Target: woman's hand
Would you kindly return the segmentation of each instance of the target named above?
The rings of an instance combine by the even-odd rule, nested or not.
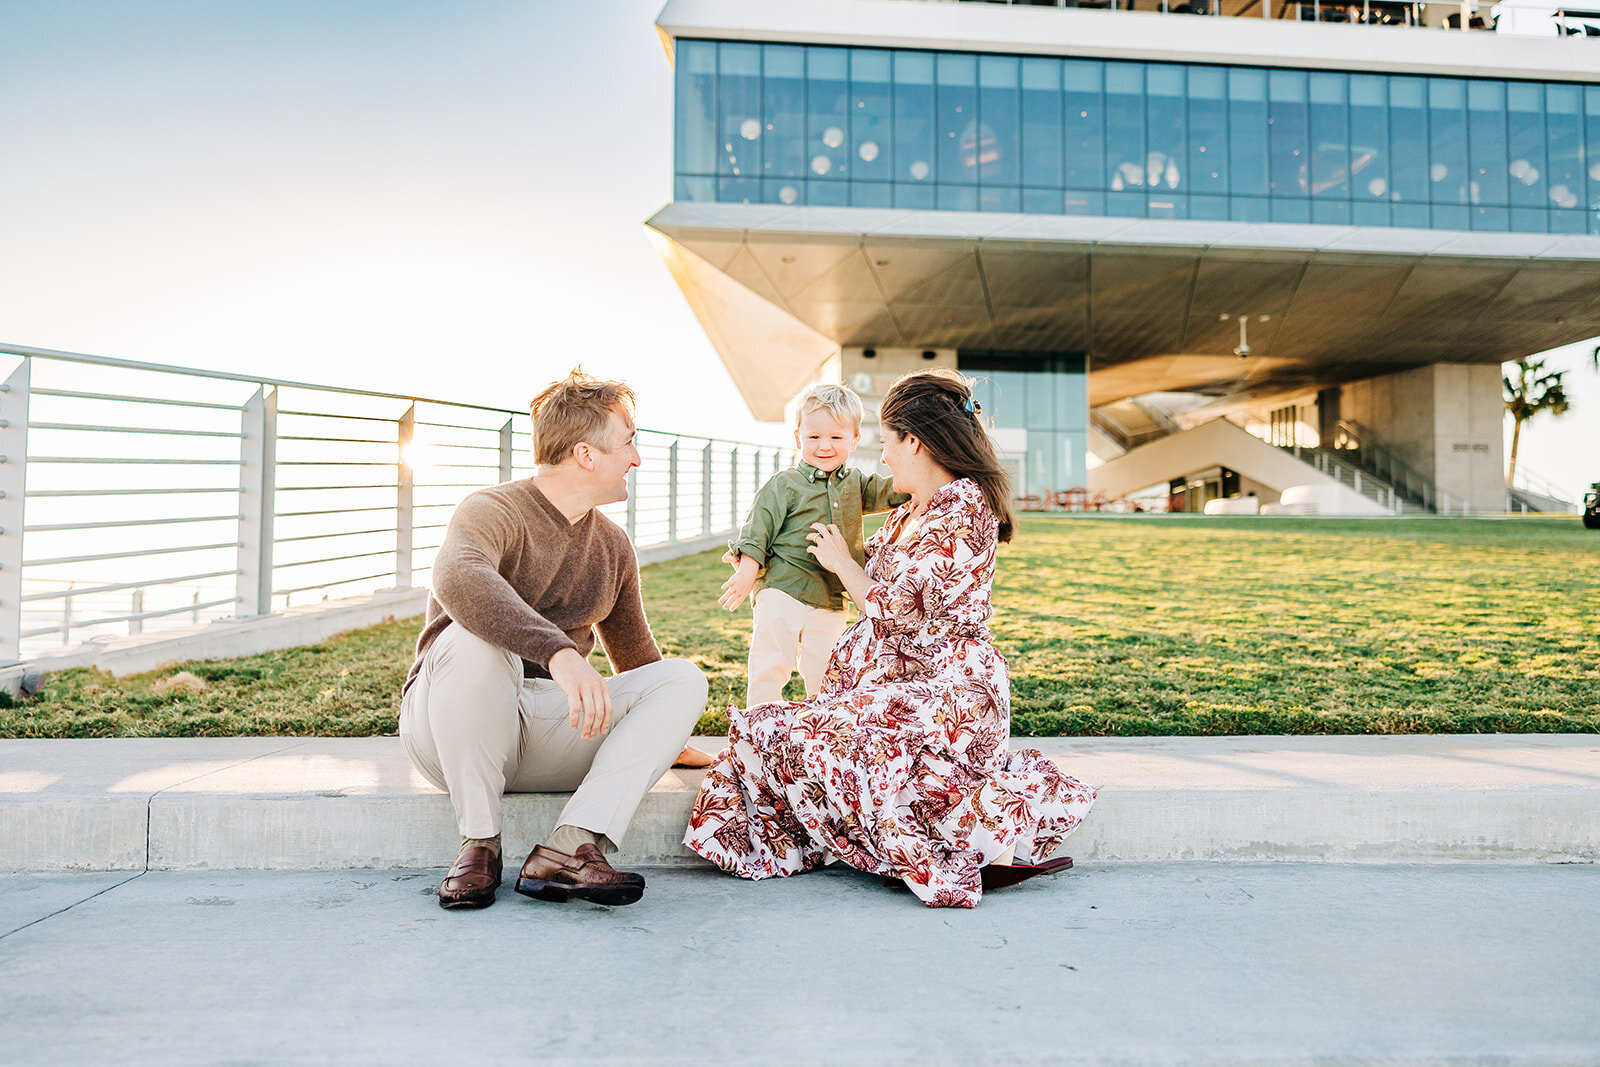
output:
[[[838,576],[851,600],[859,607],[864,604],[871,581],[865,571],[855,560],[846,541],[836,525],[832,524],[814,523],[806,538],[812,543],[807,550],[821,565]]]
[[[847,565],[854,565],[854,559],[844,538],[838,527],[834,524],[812,523],[812,532],[806,535],[811,544],[807,551],[816,558],[819,564],[835,574],[841,574]]]

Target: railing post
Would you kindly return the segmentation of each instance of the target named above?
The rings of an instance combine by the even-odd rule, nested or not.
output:
[[[239,615],[254,616],[270,614],[272,610],[272,587],[275,491],[277,389],[268,390],[263,385],[242,408],[237,593]]]
[[[61,629],[61,640],[63,645],[70,644],[70,638],[73,603],[73,584],[69,584],[68,589],[62,598],[63,604],[63,609]]]
[[[669,449],[668,506],[668,544],[678,541],[678,500],[679,478],[679,439],[674,439]]]
[[[735,445],[730,451],[730,528],[737,530],[740,524],[740,515],[738,503],[738,449]]]
[[[499,482],[507,482],[513,479],[513,420],[509,418],[499,431],[499,446],[498,450],[499,464]]]
[[[25,358],[0,386],[0,455],[0,660],[15,660],[20,657],[21,605],[24,544],[24,514],[30,391],[30,359]]]
[[[395,588],[408,590],[412,585],[414,469],[410,461],[409,450],[414,439],[415,425],[415,406],[413,403],[397,422],[398,465],[396,517],[396,555]]]
[[[143,621],[142,615],[144,611],[144,589],[141,587],[134,590],[132,596],[131,613],[132,617],[129,621],[129,631],[130,635],[143,633]]]
[[[637,531],[637,468],[633,468],[628,471],[627,478],[627,495],[625,519],[625,530],[631,543],[636,539]]]
[[[702,487],[701,502],[701,515],[702,519],[701,530],[702,536],[709,535],[712,529],[711,507],[712,503],[712,478],[713,448],[712,443],[708,440],[702,451],[701,483]]]

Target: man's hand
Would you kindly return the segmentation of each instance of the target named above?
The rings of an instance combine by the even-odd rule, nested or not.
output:
[[[588,663],[575,649],[566,648],[553,655],[548,664],[549,674],[569,700],[569,727],[575,731],[582,727],[582,740],[587,741],[609,732],[613,711],[612,698],[605,678]]]
[[[736,610],[739,606],[750,594],[759,574],[759,565],[753,557],[742,556],[737,564],[735,573],[721,585],[722,592],[718,599],[718,605],[729,611]]]

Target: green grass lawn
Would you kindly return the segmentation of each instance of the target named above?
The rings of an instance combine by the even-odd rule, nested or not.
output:
[[[1025,517],[1015,543],[1002,547],[993,632],[1012,669],[1014,733],[1021,735],[1128,735],[1260,733],[1593,732],[1600,730],[1600,536],[1570,518],[1337,520],[1129,516]],[[221,662],[180,664],[123,680],[79,669],[50,676],[38,696],[0,708],[0,737],[390,734],[419,621],[413,618],[347,634],[321,645]],[[742,700],[749,609],[729,616],[714,605],[726,568],[713,551],[644,570],[648,614],[665,653],[693,658],[711,678],[711,696],[701,733],[726,731],[725,705]],[[199,676],[205,687],[173,685],[179,670]]]

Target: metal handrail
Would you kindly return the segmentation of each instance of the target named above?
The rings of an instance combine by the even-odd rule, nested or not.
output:
[[[108,367],[203,378],[284,389],[291,389],[416,402],[435,403],[457,408],[515,414],[507,409],[463,402],[435,400],[379,391],[323,385],[261,376],[166,365],[26,346],[0,344],[0,353],[24,357],[40,357],[54,360]],[[283,411],[279,414],[326,414]]]
[[[0,382],[0,660],[21,655],[22,641],[126,623],[128,633],[142,632],[143,620],[186,616],[195,623],[221,605],[245,616],[267,613],[306,593],[412,586],[430,571],[447,515],[462,492],[529,473],[531,433],[514,427],[523,411],[0,344],[21,363]],[[638,444],[648,467],[630,474],[630,499],[602,510],[622,524],[641,547],[691,542],[736,528],[762,482],[793,455],[788,448],[659,432],[641,426]],[[225,492],[240,502],[203,515],[172,514],[160,498]],[[145,592],[178,588],[193,595],[183,606],[144,611]],[[99,391],[70,388],[74,364],[107,368]],[[332,539],[391,537],[393,542],[371,552],[337,553]],[[189,544],[192,532],[231,522],[239,536]],[[279,406],[280,390],[308,390],[324,401]],[[28,455],[31,430],[49,433],[52,455]],[[137,453],[135,441],[172,437],[159,456]],[[394,565],[378,573],[353,573],[350,562],[381,559]],[[34,395],[51,398],[48,421],[30,421]],[[369,516],[360,529],[327,529],[345,515]],[[278,560],[276,551],[308,545],[312,559]],[[76,455],[77,434],[93,433],[101,445]],[[83,551],[106,547],[106,538],[83,540],[112,529],[119,551]],[[391,414],[371,410],[372,400],[404,402]],[[103,602],[121,594],[132,594],[131,612]],[[174,378],[188,379],[179,396],[162,395]],[[422,445],[430,458],[414,469],[412,445]],[[113,380],[132,384],[127,394],[104,391]],[[232,416],[186,420],[190,409]],[[393,459],[376,460],[372,448],[394,448]],[[294,568],[307,577],[293,584],[281,581]],[[180,572],[162,561],[189,557]],[[359,471],[369,482],[345,481]],[[95,615],[83,610],[97,598]]]

